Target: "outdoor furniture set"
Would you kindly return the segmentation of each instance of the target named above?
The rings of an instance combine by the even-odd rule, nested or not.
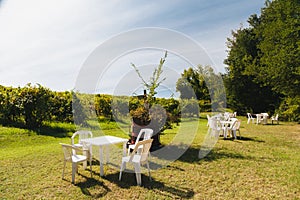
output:
[[[153,133],[153,129],[142,129],[139,134],[137,140],[135,144],[130,145],[127,152],[126,146],[128,139],[107,135],[97,137],[93,137],[92,131],[78,131],[74,133],[71,139],[71,144],[63,144],[61,143],[64,154],[64,164],[62,176],[64,179],[64,174],[67,161],[72,163],[72,183],[76,182],[75,181],[75,174],[78,170],[77,165],[82,162],[83,163],[83,167],[85,170],[87,166],[87,162],[89,162],[91,174],[92,177],[92,146],[95,146],[99,148],[100,174],[100,176],[104,176],[104,168],[103,170],[104,162],[104,148],[106,151],[106,163],[110,162],[109,161],[110,146],[114,144],[123,144],[122,156],[121,163],[120,171],[119,180],[121,180],[122,173],[126,168],[126,163],[131,163],[134,167],[135,173],[136,175],[137,185],[141,185],[141,165],[146,164],[149,174],[150,181],[151,180],[149,163],[148,162],[148,158],[150,154],[150,148],[153,140],[151,137]],[[78,143],[75,143],[74,140],[79,135]]]
[[[264,124],[264,125],[268,124],[268,120],[269,116],[268,113],[257,113],[259,114],[254,114],[256,117],[256,124]],[[247,113],[248,121],[247,119],[247,124],[248,124],[252,121],[253,124],[255,120],[255,118],[250,114],[252,113]],[[278,122],[276,123],[279,124],[278,115],[277,113],[276,115],[271,117],[270,120],[271,118],[272,125],[274,122]]]
[[[208,122],[207,126],[209,127],[209,132],[210,130],[211,134],[217,137],[221,135],[223,135],[224,138],[226,138],[229,136],[230,136],[235,139],[237,139],[236,132],[238,131],[241,139],[240,129],[239,131],[241,121],[236,118],[236,112],[234,115],[230,115],[230,114],[225,112],[224,114],[220,114],[210,117],[211,116],[207,115]]]

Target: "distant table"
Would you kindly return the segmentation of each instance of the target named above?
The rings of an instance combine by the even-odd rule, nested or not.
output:
[[[234,122],[235,121],[225,120],[220,120],[220,123],[223,130],[223,134],[224,138],[227,138],[227,130]]]
[[[103,166],[104,162],[103,155],[103,147],[107,147],[107,151],[106,159],[107,157],[107,162],[109,162],[109,150],[108,146],[114,144],[123,143],[123,156],[127,155],[126,154],[126,143],[128,140],[128,139],[112,136],[106,135],[108,136],[103,136],[91,138],[85,139],[81,139],[81,142],[84,142],[99,147],[99,152],[100,170],[100,176],[103,176],[104,174]]]

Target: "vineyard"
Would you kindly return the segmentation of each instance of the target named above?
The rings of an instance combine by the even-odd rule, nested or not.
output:
[[[144,110],[139,110],[136,108],[143,108],[144,100],[136,96],[126,97],[121,97],[104,94],[98,94],[94,95],[88,94],[81,94],[71,91],[59,92],[51,90],[40,85],[34,85],[28,84],[24,87],[20,87],[16,88],[0,86],[0,124],[7,126],[11,126],[22,127],[31,129],[35,129],[40,127],[47,122],[60,122],[75,123],[84,126],[88,124],[76,122],[80,120],[75,118],[88,119],[95,115],[100,119],[104,118],[111,121],[118,120],[129,116],[140,115]],[[180,117],[191,116],[198,116],[200,111],[209,111],[211,106],[209,101],[197,100],[193,99],[189,100],[179,100],[172,98],[168,99],[162,98],[156,98],[154,103],[161,106],[167,112],[167,122],[165,126],[171,126],[172,123],[179,123]],[[182,112],[185,116],[181,116]]]

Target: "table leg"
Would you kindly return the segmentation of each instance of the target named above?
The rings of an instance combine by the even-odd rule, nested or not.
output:
[[[103,176],[104,175],[103,164],[103,148],[101,145],[99,148],[99,154],[100,158],[99,156],[100,166],[100,176]]]
[[[124,142],[123,145],[123,157],[126,156],[127,153],[126,148],[126,143],[128,142]]]
[[[104,146],[106,147],[106,163],[109,163],[109,152],[110,148],[109,150],[109,145]]]

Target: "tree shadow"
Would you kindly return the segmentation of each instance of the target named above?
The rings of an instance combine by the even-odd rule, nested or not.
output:
[[[43,125],[42,127],[34,129],[32,129],[38,133],[36,134],[50,136],[57,138],[62,138],[70,136],[69,134],[75,132],[75,127],[73,128],[61,127],[57,126]]]
[[[152,156],[162,160],[172,161],[173,160],[178,160],[183,162],[192,163],[198,163],[200,160],[211,161],[219,159],[227,158],[240,159],[253,159],[252,157],[246,156],[237,152],[226,152],[222,151],[225,149],[219,149],[215,147],[206,149],[205,151],[205,148],[198,148],[190,147],[186,148],[181,145],[168,145],[165,150],[164,153],[159,153],[151,152]],[[234,142],[249,141],[260,142],[264,142],[264,141],[246,137],[241,137],[239,140],[225,139]],[[151,169],[157,169],[162,167],[162,166],[158,164],[154,162],[150,162]],[[176,158],[176,155],[174,155],[174,152],[181,152],[182,154],[180,157]],[[200,150],[204,154],[204,158],[199,158]]]
[[[203,158],[201,159],[204,161],[211,162],[217,160],[226,158],[235,159],[243,159],[252,160],[255,158],[250,156],[245,156],[239,153],[226,152],[222,151],[224,149],[213,149],[212,151]]]
[[[167,198],[172,198],[189,199],[193,198],[193,197],[195,193],[192,189],[175,186],[173,186],[167,185],[160,181],[158,181],[152,178],[151,182],[148,176],[142,174],[142,183],[141,187],[142,187],[149,190],[154,190]],[[129,188],[137,186],[135,173],[129,173],[123,172],[122,175],[122,179],[123,180],[119,181],[119,172],[116,173],[107,175],[103,177],[105,179],[117,185],[121,188],[129,189]]]
[[[260,140],[256,138],[252,138],[243,136],[239,137],[237,137],[237,141],[240,141],[238,140],[243,141],[251,141],[261,143],[265,143],[265,141],[264,140]]]

